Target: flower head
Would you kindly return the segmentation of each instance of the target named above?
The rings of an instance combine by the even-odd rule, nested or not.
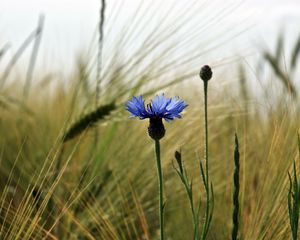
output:
[[[132,117],[138,117],[141,119],[150,118],[159,118],[164,119],[168,121],[174,120],[174,118],[181,118],[181,113],[188,105],[182,100],[177,97],[167,98],[162,94],[155,96],[154,100],[151,100],[151,103],[147,104],[147,107],[145,107],[144,101],[142,98],[142,96],[134,97],[125,104],[126,108],[132,115]]]
[[[175,118],[181,118],[181,113],[188,105],[182,100],[177,97],[165,98],[164,94],[156,96],[146,107],[142,96],[134,97],[126,103],[125,108],[130,112],[132,117],[138,117],[141,119],[149,118],[150,122],[148,129],[149,136],[154,140],[158,140],[162,138],[165,134],[165,129],[161,119],[165,119],[167,121],[171,121]]]

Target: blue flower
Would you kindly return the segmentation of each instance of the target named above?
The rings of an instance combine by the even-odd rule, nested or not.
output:
[[[181,118],[181,112],[188,106],[185,101],[182,100],[177,97],[167,98],[162,94],[155,97],[146,107],[142,96],[134,97],[126,103],[125,108],[131,113],[131,117],[138,117],[141,119],[149,118],[152,119],[160,118],[169,121],[174,120],[174,118]]]

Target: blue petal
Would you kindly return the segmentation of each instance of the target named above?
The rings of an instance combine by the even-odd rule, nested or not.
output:
[[[166,107],[165,116],[169,118],[170,119],[174,119],[175,117],[177,118],[181,118],[181,116],[180,114],[183,110],[185,108],[188,106],[185,102],[177,97],[172,97],[168,103]]]
[[[160,116],[164,114],[166,110],[166,106],[167,106],[170,99],[165,98],[164,94],[160,94],[162,95],[157,95],[154,100],[151,101],[151,107],[152,113],[156,115],[156,116]]]
[[[138,117],[141,119],[143,119],[149,117],[149,115],[145,108],[144,102],[141,95],[137,97],[133,96],[131,100],[130,100],[125,104],[126,110],[128,110],[132,115],[132,117]]]
[[[141,119],[156,117],[164,118],[167,121],[171,121],[175,118],[181,118],[181,113],[188,105],[182,100],[177,97],[166,98],[164,94],[160,94],[155,96],[154,100],[151,100],[151,103],[147,105],[147,110],[144,103],[142,96],[134,97],[125,104],[126,108],[132,115],[132,117],[138,117]]]
[[[184,101],[179,99],[178,97],[172,97],[170,100],[170,101],[167,107],[165,108],[169,111],[173,111],[174,110],[179,111],[181,112],[184,108],[185,106],[186,108],[186,105]]]

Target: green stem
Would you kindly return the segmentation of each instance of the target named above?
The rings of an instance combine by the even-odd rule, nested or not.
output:
[[[164,209],[163,190],[163,176],[161,164],[160,153],[160,144],[159,140],[155,140],[155,150],[157,163],[157,167],[159,184],[159,208],[160,226],[160,239],[163,240],[164,240]]]
[[[240,157],[239,152],[239,145],[237,135],[235,135],[235,141],[234,160],[235,167],[234,172],[234,185],[233,200],[233,204],[234,206],[232,218],[233,222],[232,236],[232,240],[237,240],[238,238],[239,218],[239,187],[240,189],[239,174],[240,167],[239,160]]]
[[[193,239],[196,240],[200,240],[199,232],[199,228],[198,211],[196,213],[195,211],[193,197],[192,181],[189,181],[187,174],[183,166],[180,152],[176,151],[175,153],[175,157],[179,167],[179,169],[175,169],[181,180],[184,186],[188,197],[192,215],[193,224],[194,228],[194,232]],[[198,209],[199,211],[199,206],[198,205]]]
[[[190,197],[190,202],[192,214],[193,219],[194,231],[194,240],[198,240],[200,239],[199,236],[198,219],[198,217],[196,213],[195,212],[193,201],[192,197],[191,199]]]
[[[201,239],[203,240],[206,239],[207,232],[208,232],[209,225],[209,221],[210,199],[209,178],[209,174],[208,169],[209,169],[208,160],[208,119],[207,100],[207,97],[208,81],[203,81],[204,83],[204,118],[205,138],[205,150],[204,148],[205,154],[205,161],[206,165],[205,174],[205,181],[206,199],[206,205],[205,218],[205,222],[203,226],[202,235]]]
[[[206,182],[208,186],[209,184],[208,165],[208,118],[207,101],[207,95],[208,81],[204,81],[204,118],[205,136],[205,152],[206,170]]]
[[[199,237],[198,220],[198,216],[195,211],[193,199],[192,192],[192,185],[187,182],[189,182],[187,176],[182,176],[183,182],[185,186],[186,191],[189,199],[190,208],[191,208],[192,217],[194,228],[194,240],[198,240],[200,239]]]

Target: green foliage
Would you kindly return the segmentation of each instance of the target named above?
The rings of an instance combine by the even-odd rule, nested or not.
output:
[[[108,115],[114,110],[116,109],[115,103],[113,102],[97,108],[97,109],[93,111],[86,114],[78,120],[71,125],[64,135],[63,140],[65,142],[69,140],[74,138],[90,127],[91,127],[100,120],[101,120]]]
[[[299,217],[300,197],[300,186],[298,181],[296,165],[295,161],[294,160],[293,167],[293,172],[292,177],[288,172],[290,187],[289,185],[288,200],[288,209],[290,224],[292,239],[294,240],[298,239],[298,227]],[[298,148],[300,154],[300,139],[298,135]]]
[[[198,206],[194,204],[195,201],[193,195],[193,186],[192,181],[189,180],[186,170],[183,165],[181,152],[177,151],[175,153],[175,158],[178,166],[178,170],[175,166],[174,168],[179,176],[181,181],[184,186],[189,202],[190,207],[192,215],[194,232],[193,230],[193,239],[198,240],[200,239],[199,227],[200,207],[200,201],[198,205]]]

